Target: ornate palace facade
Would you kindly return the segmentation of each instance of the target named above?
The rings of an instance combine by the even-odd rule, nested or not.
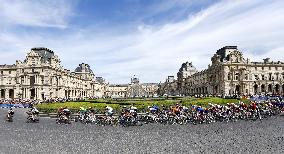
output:
[[[272,61],[268,58],[264,59],[263,62],[252,62],[248,59],[244,58],[242,53],[238,50],[237,46],[227,46],[218,50],[211,59],[211,65],[209,65],[207,69],[199,72],[195,72],[195,70],[191,64],[184,66],[183,64],[178,74],[178,78],[177,82],[178,86],[177,91],[182,95],[207,95],[205,94],[214,95],[233,95],[237,94],[241,95],[258,94],[279,94],[283,95],[284,91],[284,63],[279,61],[276,62]],[[193,72],[191,73],[184,74],[184,72]]]
[[[139,83],[139,79],[138,78],[134,76],[135,77],[131,78],[131,83],[127,84],[111,84],[107,86],[106,95],[106,97],[121,98],[125,98],[125,97],[129,98],[140,97],[152,97],[157,95],[158,85],[157,83]]]
[[[104,95],[104,83],[98,82],[94,79],[95,76],[89,65],[82,63],[76,68],[74,72],[63,68],[60,63],[60,59],[50,49],[44,48],[32,48],[30,52],[27,54],[26,58],[23,62],[18,60],[17,59],[16,64],[10,65],[0,65],[0,98],[25,98],[41,100],[48,98],[74,98],[96,96],[100,96]]]

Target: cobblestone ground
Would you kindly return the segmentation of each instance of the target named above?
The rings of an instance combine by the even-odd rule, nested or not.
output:
[[[17,109],[14,118],[14,122],[9,123],[4,120],[5,109],[0,109],[0,114],[3,118],[0,121],[0,153],[6,154],[25,153],[51,153],[55,154],[74,153],[243,153],[270,153],[277,154],[284,153],[284,116],[271,117],[261,121],[243,121],[224,123],[215,123],[207,125],[171,125],[173,126],[151,124],[138,127],[127,127],[129,128],[107,126],[103,127],[92,125],[84,125],[80,123],[73,123],[70,125],[60,125],[56,124],[54,119],[46,118],[41,118],[39,123],[25,123],[25,109]]]

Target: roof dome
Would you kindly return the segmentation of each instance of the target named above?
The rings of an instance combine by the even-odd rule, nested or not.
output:
[[[93,72],[88,64],[87,64],[81,63],[83,64],[79,64],[79,65],[75,70],[75,72],[88,73],[93,73]]]

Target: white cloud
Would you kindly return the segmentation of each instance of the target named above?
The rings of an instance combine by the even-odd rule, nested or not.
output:
[[[65,28],[67,25],[67,17],[71,15],[71,5],[64,0],[59,1],[55,0],[1,0],[0,3],[0,15],[1,19],[0,23],[4,24],[13,25],[35,26],[44,27],[52,27]]]
[[[133,32],[120,33],[115,35],[103,31],[97,34],[98,29],[95,30],[91,28],[82,30],[78,30],[67,35],[46,37],[34,34],[22,36],[17,36],[17,34],[9,39],[0,34],[0,45],[5,44],[3,40],[9,40],[8,45],[17,44],[18,51],[39,45],[48,47],[55,50],[59,55],[64,65],[68,68],[75,68],[78,63],[83,62],[89,63],[96,74],[104,77],[109,81],[113,83],[127,83],[134,74],[139,75],[141,82],[155,82],[164,81],[168,75],[176,75],[181,64],[186,61],[192,61],[195,66],[199,69],[205,69],[210,62],[211,56],[220,48],[227,45],[238,45],[246,57],[251,58],[252,61],[258,61],[270,56],[275,62],[279,60],[284,61],[283,53],[284,45],[284,8],[284,1],[273,1],[243,0],[241,1],[223,1],[214,5],[195,14],[192,14],[187,18],[176,23],[169,23],[161,26],[145,25],[137,25],[137,30]],[[115,31],[124,31],[124,29],[111,28]],[[6,60],[1,58],[1,62]]]

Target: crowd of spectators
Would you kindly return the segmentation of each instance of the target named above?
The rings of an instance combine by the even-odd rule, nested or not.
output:
[[[72,101],[82,101],[88,99],[93,99],[93,97],[89,97],[91,98],[47,98],[43,100],[26,99],[18,99],[20,98],[12,99],[10,98],[0,99],[0,106],[2,103],[2,105],[4,104],[13,105],[11,104],[15,105],[32,106],[32,105],[44,103],[51,103],[58,102],[62,103]]]

